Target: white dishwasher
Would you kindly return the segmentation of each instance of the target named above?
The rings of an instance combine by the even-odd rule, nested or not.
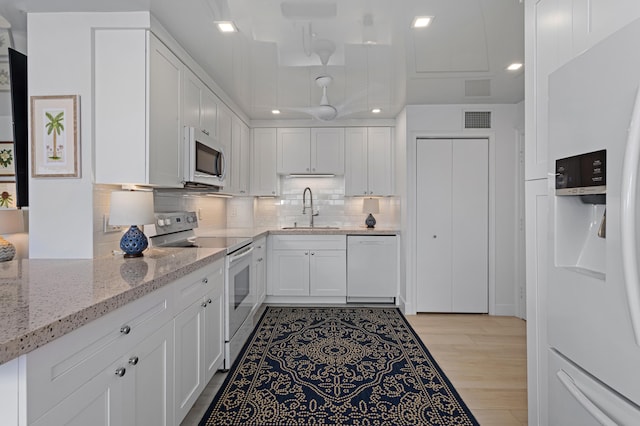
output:
[[[394,303],[398,292],[397,255],[397,239],[395,235],[347,235],[347,302],[358,303]]]

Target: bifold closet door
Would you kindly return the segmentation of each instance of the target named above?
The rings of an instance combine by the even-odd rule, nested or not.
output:
[[[488,312],[488,139],[419,139],[417,145],[417,180],[416,184],[417,208],[416,214],[417,226],[417,312]]]

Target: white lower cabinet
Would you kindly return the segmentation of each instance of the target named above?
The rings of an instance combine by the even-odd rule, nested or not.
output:
[[[271,237],[271,250],[269,254],[269,278],[268,295],[277,296],[313,296],[346,297],[346,236],[291,236],[277,235]]]
[[[224,259],[199,271],[188,280],[184,280],[176,286],[176,299],[178,307],[187,306],[174,318],[175,354],[175,424],[179,424],[189,411],[208,382],[222,364],[224,336],[223,331],[224,320],[223,315]]]
[[[224,329],[224,259],[220,259],[170,284],[91,322],[68,334],[21,357],[18,362],[24,363],[24,380],[26,384],[26,421],[21,420],[21,425],[170,425],[179,425],[208,382],[223,363]],[[0,378],[10,370],[0,369]]]
[[[36,426],[53,425],[142,425],[146,424],[161,425],[171,425],[173,421],[173,389],[170,372],[172,364],[172,324],[168,323],[130,351],[130,355],[120,358],[86,383],[32,424]]]
[[[266,256],[266,245],[267,247],[266,237],[262,237],[254,242],[253,263],[254,283],[255,287],[256,301],[254,308],[255,310],[264,302],[266,295],[267,278],[266,273],[267,273]]]

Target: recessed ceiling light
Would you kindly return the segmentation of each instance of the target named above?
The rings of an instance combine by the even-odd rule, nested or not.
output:
[[[281,113],[282,112],[278,109],[274,109],[270,112],[272,112],[272,114],[276,115]]]
[[[511,71],[515,71],[520,69],[523,65],[522,63],[513,63],[507,67],[507,70]]]
[[[237,29],[235,25],[232,21],[216,21],[215,23],[217,26],[220,32],[227,33],[233,32],[237,32]]]
[[[416,16],[413,20],[411,26],[413,28],[424,28],[430,25],[434,17],[432,16]]]
[[[371,111],[372,113],[377,114],[381,112],[381,109],[379,108],[373,108]]]

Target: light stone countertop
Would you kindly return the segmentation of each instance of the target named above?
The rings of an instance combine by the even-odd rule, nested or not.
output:
[[[0,263],[0,365],[46,344],[102,316],[225,256],[225,249],[199,248],[152,248],[145,252],[145,257],[134,259],[124,259],[121,255],[92,259],[25,259]],[[248,237],[254,239],[270,235],[399,235],[399,230],[380,228],[368,229],[364,227],[329,229],[319,226],[313,229],[241,228],[221,230],[199,229],[198,236]]]
[[[146,251],[143,258],[125,259],[120,255],[94,259],[59,259],[25,259],[0,263],[0,365],[33,350],[80,327],[85,324],[207,265],[212,262],[225,256],[225,249],[185,248],[154,248]]]

